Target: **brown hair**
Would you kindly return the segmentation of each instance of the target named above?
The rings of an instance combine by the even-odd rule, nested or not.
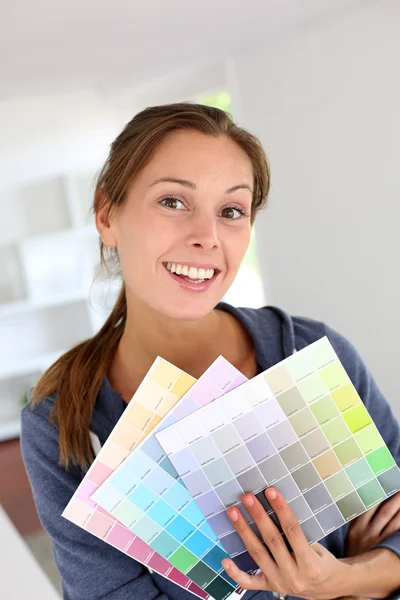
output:
[[[270,173],[267,158],[260,142],[256,137],[234,123],[229,114],[217,108],[186,102],[146,108],[131,120],[111,145],[110,153],[97,179],[92,209],[94,213],[105,207],[109,213],[124,203],[128,187],[134,177],[150,160],[153,153],[166,135],[175,130],[195,130],[214,137],[226,135],[240,146],[252,163],[254,183],[251,223],[259,209],[265,206],[270,184]],[[60,464],[67,468],[72,464],[87,468],[93,459],[89,433],[91,417],[101,384],[110,366],[126,324],[127,307],[124,283],[110,316],[97,334],[72,348],[57,360],[41,377],[31,393],[31,401],[33,406],[43,398],[55,393],[56,401],[50,418],[59,427]],[[106,250],[100,239],[101,265],[106,265]]]

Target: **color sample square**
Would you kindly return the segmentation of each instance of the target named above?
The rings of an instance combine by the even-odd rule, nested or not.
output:
[[[399,467],[395,466],[378,476],[379,482],[388,496],[400,490],[400,472]]]
[[[347,440],[335,446],[334,451],[338,458],[341,463],[344,467],[348,465],[362,457],[362,453],[358,446],[353,437],[352,437]]]
[[[182,477],[198,470],[200,466],[198,462],[195,458],[191,450],[187,448],[176,453],[173,457],[173,464],[175,468],[180,475]]]
[[[223,576],[219,576],[214,579],[206,588],[207,593],[213,598],[217,598],[221,600],[225,600],[232,594],[232,589],[228,582],[224,580]]]
[[[324,533],[321,527],[317,521],[315,517],[313,517],[302,523],[302,529],[309,543],[310,544],[314,543],[323,537]]]
[[[359,515],[365,511],[365,506],[355,491],[338,500],[336,503],[346,522]]]
[[[255,413],[265,430],[269,431],[273,427],[274,427],[280,423],[286,422],[286,417],[279,403],[276,398],[271,398],[266,401],[255,408]]]
[[[140,508],[143,512],[147,512],[158,500],[158,496],[151,491],[147,486],[143,485],[138,487],[129,495],[128,500]]]
[[[198,504],[197,506],[197,501],[192,501],[186,505],[181,512],[182,516],[183,516],[191,523],[197,527],[199,527],[203,524],[205,520],[204,516],[199,509]]]
[[[345,523],[344,519],[342,515],[335,504],[332,504],[326,508],[315,515],[315,516],[325,533],[327,535],[344,524]]]
[[[297,355],[297,353],[292,357],[286,361],[285,365],[288,372],[293,380],[297,383],[308,377],[314,373],[316,369],[315,364],[311,357],[308,353],[304,352],[304,353]]]
[[[329,392],[331,392],[340,387],[350,383],[349,377],[339,361],[333,363],[324,369],[320,370],[320,375],[326,386]]]
[[[290,445],[298,440],[296,434],[288,421],[285,421],[268,430],[268,434],[271,440],[274,445],[279,451]]]
[[[298,387],[303,397],[307,404],[309,404],[322,398],[327,395],[328,391],[324,382],[318,373],[317,373],[298,383]]]
[[[216,578],[216,573],[201,561],[199,561],[191,570],[186,573],[187,576],[198,584],[203,589]]]
[[[379,475],[390,468],[396,464],[392,456],[386,446],[382,446],[382,447],[378,449],[367,455],[367,460],[373,471],[374,471],[375,475]]]
[[[345,471],[339,471],[338,473],[329,478],[324,481],[325,485],[332,497],[335,501],[355,490],[354,489],[352,483],[347,475]]]
[[[364,454],[368,454],[368,453],[373,451],[384,445],[384,441],[378,430],[374,424],[370,424],[360,431],[355,434],[355,439]]]
[[[363,404],[360,404],[346,412],[343,416],[349,428],[353,434],[354,434],[373,422],[367,410]]]
[[[276,454],[270,458],[258,464],[258,466],[264,478],[268,485],[271,485],[288,474],[288,470],[279,454]]]
[[[221,457],[222,455],[219,449],[213,439],[209,436],[208,436],[190,445],[190,449],[199,464],[203,466],[216,459]]]
[[[207,521],[210,526],[217,537],[220,538],[234,531],[234,527],[227,516],[225,512],[222,512],[209,518]]]
[[[198,563],[198,558],[192,553],[183,546],[182,546],[172,554],[169,558],[169,562],[182,572],[185,574]]]
[[[287,417],[292,415],[302,409],[305,408],[306,404],[304,399],[297,387],[293,387],[279,395],[277,399],[282,409]]]
[[[232,479],[233,479],[233,475],[224,458],[216,460],[203,467],[203,472],[211,484],[212,487],[216,487],[225,483]]]
[[[151,548],[155,551],[159,553],[162,557],[168,560],[171,555],[180,547],[180,543],[165,531],[161,531],[161,533],[152,540],[151,544]]]
[[[292,473],[292,476],[297,485],[302,493],[315,486],[322,482],[312,462],[307,464],[298,469]]]
[[[315,513],[329,505],[332,504],[333,500],[324,484],[322,483],[304,493],[304,497],[313,512]]]
[[[339,416],[323,426],[322,429],[330,444],[334,446],[344,441],[352,435],[346,423],[343,418]]]
[[[222,568],[221,562],[226,556],[226,552],[217,546],[214,546],[203,558],[203,562],[216,571],[217,573],[222,571],[223,567]]]
[[[263,375],[273,394],[276,396],[294,386],[294,382],[285,366],[281,365],[277,367],[269,370]]]
[[[297,442],[284,449],[279,453],[285,465],[290,472],[304,465],[310,461],[301,443]]]
[[[237,480],[239,484],[242,488],[244,492],[254,492],[259,490],[265,487],[267,483],[263,477],[261,472],[256,466],[248,471],[237,476]]]
[[[290,510],[291,509],[300,523],[306,520],[312,516],[312,513],[310,507],[302,495],[297,497],[289,503]]]
[[[234,532],[221,538],[221,541],[227,553],[232,556],[240,552],[245,552],[246,548],[241,538],[237,532]]]
[[[319,429],[302,438],[301,443],[306,451],[308,455],[311,459],[315,458],[323,453],[329,449],[330,449],[330,445],[323,432]]]
[[[164,528],[174,519],[176,515],[176,511],[163,500],[159,500],[151,509],[148,513],[149,517],[159,525]]]
[[[215,514],[224,510],[224,506],[221,501],[214,489],[196,499],[196,503],[205,517],[207,518]]]
[[[310,406],[310,408],[319,424],[322,425],[328,422],[338,416],[339,414],[338,408],[330,396],[325,396],[325,397],[317,401]]]
[[[323,337],[305,349],[305,351],[310,357],[317,369],[321,369],[337,359],[337,356],[328,338],[329,337]]]
[[[225,456],[225,460],[230,469],[236,477],[237,476],[255,466],[254,460],[253,459],[247,448],[243,446],[229,453]]]
[[[198,470],[198,471],[187,476],[183,478],[183,482],[192,498],[195,499],[200,495],[210,490],[212,486],[210,482],[202,470]]]
[[[247,442],[246,446],[252,457],[255,462],[258,463],[274,455],[277,451],[275,447],[269,437],[267,433],[263,433],[263,434]]]
[[[382,501],[386,498],[386,495],[380,484],[377,479],[374,479],[361,486],[356,490],[367,509],[378,503]]]
[[[114,511],[112,515],[127,527],[131,528],[134,524],[140,520],[144,513],[136,506],[127,500],[124,500]]]
[[[288,419],[290,423],[298,437],[300,438],[310,433],[318,428],[318,424],[314,416],[309,408],[305,408]]]
[[[204,556],[214,545],[213,541],[199,531],[195,531],[195,533],[188,538],[184,543],[184,546],[191,552],[197,556],[200,557]]]
[[[288,503],[296,497],[300,495],[300,492],[298,488],[291,475],[287,475],[287,476],[275,483],[274,486],[277,490],[278,489]]]
[[[211,435],[223,456],[227,453],[240,446],[242,443],[241,438],[232,423],[223,427],[215,432]]]
[[[374,478],[374,474],[365,457],[360,459],[346,468],[346,472],[353,485],[355,488],[359,487]]]
[[[246,442],[250,440],[263,433],[263,429],[259,421],[253,412],[250,412],[235,420],[234,422],[234,426],[238,432],[242,440]]]
[[[340,471],[342,467],[338,459],[333,450],[329,450],[312,461],[320,476],[323,480],[331,476]]]
[[[361,403],[362,401],[352,383],[348,383],[348,384],[336,390],[331,392],[332,397],[337,407],[341,413]]]
[[[194,534],[195,527],[179,514],[166,528],[167,533],[168,533],[175,539],[180,543],[184,543],[190,535]]]
[[[239,484],[236,480],[232,480],[219,487],[215,490],[222,502],[225,507],[229,507],[239,502],[240,498],[243,493],[243,489],[242,489]]]
[[[160,534],[163,528],[151,519],[145,515],[130,528],[135,534],[148,544],[150,545],[154,538]]]

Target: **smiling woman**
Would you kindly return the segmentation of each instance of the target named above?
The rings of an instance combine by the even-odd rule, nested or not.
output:
[[[68,351],[43,375],[32,392],[22,419],[22,451],[41,520],[52,538],[56,562],[62,576],[64,600],[134,599],[140,597],[189,600],[189,592],[156,574],[150,573],[133,559],[60,516],[82,480],[93,458],[91,442],[94,433],[103,445],[158,355],[198,379],[220,354],[249,379],[321,337],[327,335],[395,459],[400,462],[400,429],[389,407],[354,348],[344,338],[320,322],[288,315],[278,308],[239,309],[221,301],[235,279],[250,242],[253,222],[259,209],[265,205],[271,183],[267,158],[258,138],[233,123],[229,115],[220,109],[188,103],[150,107],[134,117],[112,144],[110,154],[98,178],[93,205],[103,261],[111,256],[119,265],[123,276],[120,294],[111,315],[97,334]],[[263,544],[236,508],[227,514],[262,572],[258,577],[243,573],[233,561],[223,561],[229,576],[245,588],[260,590],[271,599],[271,591],[311,598],[364,595],[382,598],[400,586],[399,496],[390,498],[383,509],[359,521],[346,545],[347,524],[310,548],[294,513],[276,489],[270,487],[267,498],[281,521],[271,521],[258,499],[247,493],[241,500],[256,521]],[[295,553],[290,554],[280,533],[283,529]],[[297,489],[294,477],[286,475],[293,489]]]

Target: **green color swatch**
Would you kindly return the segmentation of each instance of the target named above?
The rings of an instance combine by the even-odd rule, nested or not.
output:
[[[357,492],[365,505],[367,509],[382,501],[386,498],[386,495],[378,481],[374,479],[357,489]]]
[[[329,391],[335,390],[337,388],[345,385],[350,382],[349,378],[345,370],[340,362],[335,362],[324,369],[323,368],[320,372],[321,377]]]
[[[354,435],[357,442],[364,454],[368,454],[370,452],[375,450],[384,445],[384,441],[375,425],[372,423]]]
[[[348,438],[351,437],[351,433],[346,423],[340,415],[339,417],[322,426],[323,431],[328,440],[332,446],[334,446],[342,442]]]
[[[350,383],[332,392],[332,396],[341,413],[361,403],[361,399],[353,385]]]
[[[340,471],[328,479],[326,479],[324,483],[332,497],[335,501],[355,490],[354,489],[349,479],[344,471]]]
[[[171,555],[168,560],[172,564],[181,571],[186,574],[198,561],[198,558],[188,550],[185,547],[181,546],[178,550]]]
[[[344,467],[348,465],[358,459],[362,457],[361,451],[353,438],[352,437],[333,448],[334,451],[339,460]]]
[[[378,449],[367,455],[367,460],[375,474],[378,475],[396,464],[388,449],[386,446],[382,446],[382,447]]]

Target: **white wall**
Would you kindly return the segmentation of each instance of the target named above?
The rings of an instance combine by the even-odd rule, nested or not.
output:
[[[83,171],[99,167],[107,154],[109,145],[121,128],[118,111],[92,91],[83,91],[67,94],[55,94],[0,103],[0,174],[0,191],[3,197],[6,190],[36,181],[41,181],[67,171]]]
[[[357,12],[295,32],[269,46],[243,55],[236,60],[236,74],[241,106],[241,122],[261,138],[271,160],[273,190],[269,209],[258,217],[257,236],[263,273],[268,283],[269,301],[290,311],[326,321],[345,335],[356,345],[400,417],[400,399],[396,384],[400,326],[400,269],[400,182],[399,173],[400,151],[400,2],[387,0],[360,5]]]

